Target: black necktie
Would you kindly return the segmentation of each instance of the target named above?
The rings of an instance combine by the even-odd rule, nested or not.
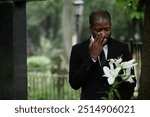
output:
[[[106,60],[105,54],[102,48],[102,51],[100,55],[100,57],[101,67],[103,67],[105,65],[106,61]]]

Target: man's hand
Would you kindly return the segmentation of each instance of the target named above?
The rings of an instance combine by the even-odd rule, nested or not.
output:
[[[102,50],[105,43],[106,43],[107,39],[106,39],[104,34],[99,33],[95,38],[93,42],[92,40],[89,45],[89,53],[92,59],[96,60],[100,54]]]

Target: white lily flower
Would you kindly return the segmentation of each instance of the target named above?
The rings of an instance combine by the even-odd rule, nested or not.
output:
[[[129,76],[130,77],[126,80],[129,81],[131,83],[132,83],[136,82],[132,79],[136,76],[134,75],[133,75]]]
[[[124,75],[127,75],[125,76],[131,75],[131,68],[127,68],[123,70],[124,72],[123,76]]]
[[[126,80],[129,81],[129,82],[132,83],[134,82],[133,77],[134,79],[135,75],[131,75],[131,67],[127,68],[124,70],[124,72],[123,76],[127,76],[124,78],[123,79],[129,78]]]
[[[112,59],[108,60],[110,61],[110,64],[115,64],[116,67],[120,67],[120,63],[122,62],[122,58],[121,57],[117,59]]]
[[[127,62],[123,62],[120,64],[123,69],[130,68],[138,64],[133,62],[135,62],[135,59],[133,59]]]
[[[120,63],[122,62],[122,58],[121,57],[115,60],[117,61],[115,63],[116,67],[120,67]]]
[[[115,59],[109,59],[110,63],[113,63],[111,64],[115,63]]]
[[[115,96],[116,95],[119,97],[120,97],[118,93],[116,94],[116,91],[118,89],[116,89],[121,82],[125,82],[130,81],[128,82],[132,83],[134,82],[133,77],[134,79],[135,75],[132,75],[131,72],[132,67],[136,66],[137,64],[134,59],[130,60],[131,61],[122,62],[122,58],[121,57],[117,59],[110,59],[109,62],[109,67],[105,66],[103,67],[104,75],[102,75],[108,78],[107,80],[110,85],[112,85],[111,88],[111,89],[108,93],[108,99],[114,99],[114,97],[112,97],[112,93],[113,95],[115,92]],[[118,76],[122,78],[122,81],[119,81],[115,80]],[[122,69],[123,73],[119,71],[121,71]]]
[[[110,70],[109,68],[105,66],[104,68],[103,66],[103,70],[105,74],[104,76],[108,78],[108,80],[107,78],[108,82],[110,85],[114,83],[115,79],[118,75],[118,74],[121,69],[121,67],[115,68],[115,70],[113,66],[111,66]]]

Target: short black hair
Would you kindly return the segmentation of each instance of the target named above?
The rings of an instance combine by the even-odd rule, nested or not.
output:
[[[111,22],[111,17],[108,11],[106,10],[98,10],[96,11],[92,11],[89,16],[89,22],[91,26],[94,20],[97,20],[101,18],[106,19]]]

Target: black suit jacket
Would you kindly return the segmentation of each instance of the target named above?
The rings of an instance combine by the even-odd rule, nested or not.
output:
[[[81,99],[86,100],[96,100],[100,99],[106,95],[105,91],[108,91],[109,87],[109,86],[108,82],[106,78],[102,77],[103,73],[103,71],[98,62],[98,61],[94,63],[91,58],[89,54],[89,47],[90,39],[78,44],[74,45],[72,48],[70,59],[69,74],[69,81],[72,88],[76,90],[80,88],[81,88]],[[131,55],[129,51],[128,45],[115,40],[111,38],[110,38],[108,42],[108,54],[107,59],[113,58],[117,58],[120,56],[122,56],[124,62],[125,61],[131,60]],[[122,99],[130,99],[134,91],[135,83],[123,82],[118,88],[118,90],[120,94]]]

